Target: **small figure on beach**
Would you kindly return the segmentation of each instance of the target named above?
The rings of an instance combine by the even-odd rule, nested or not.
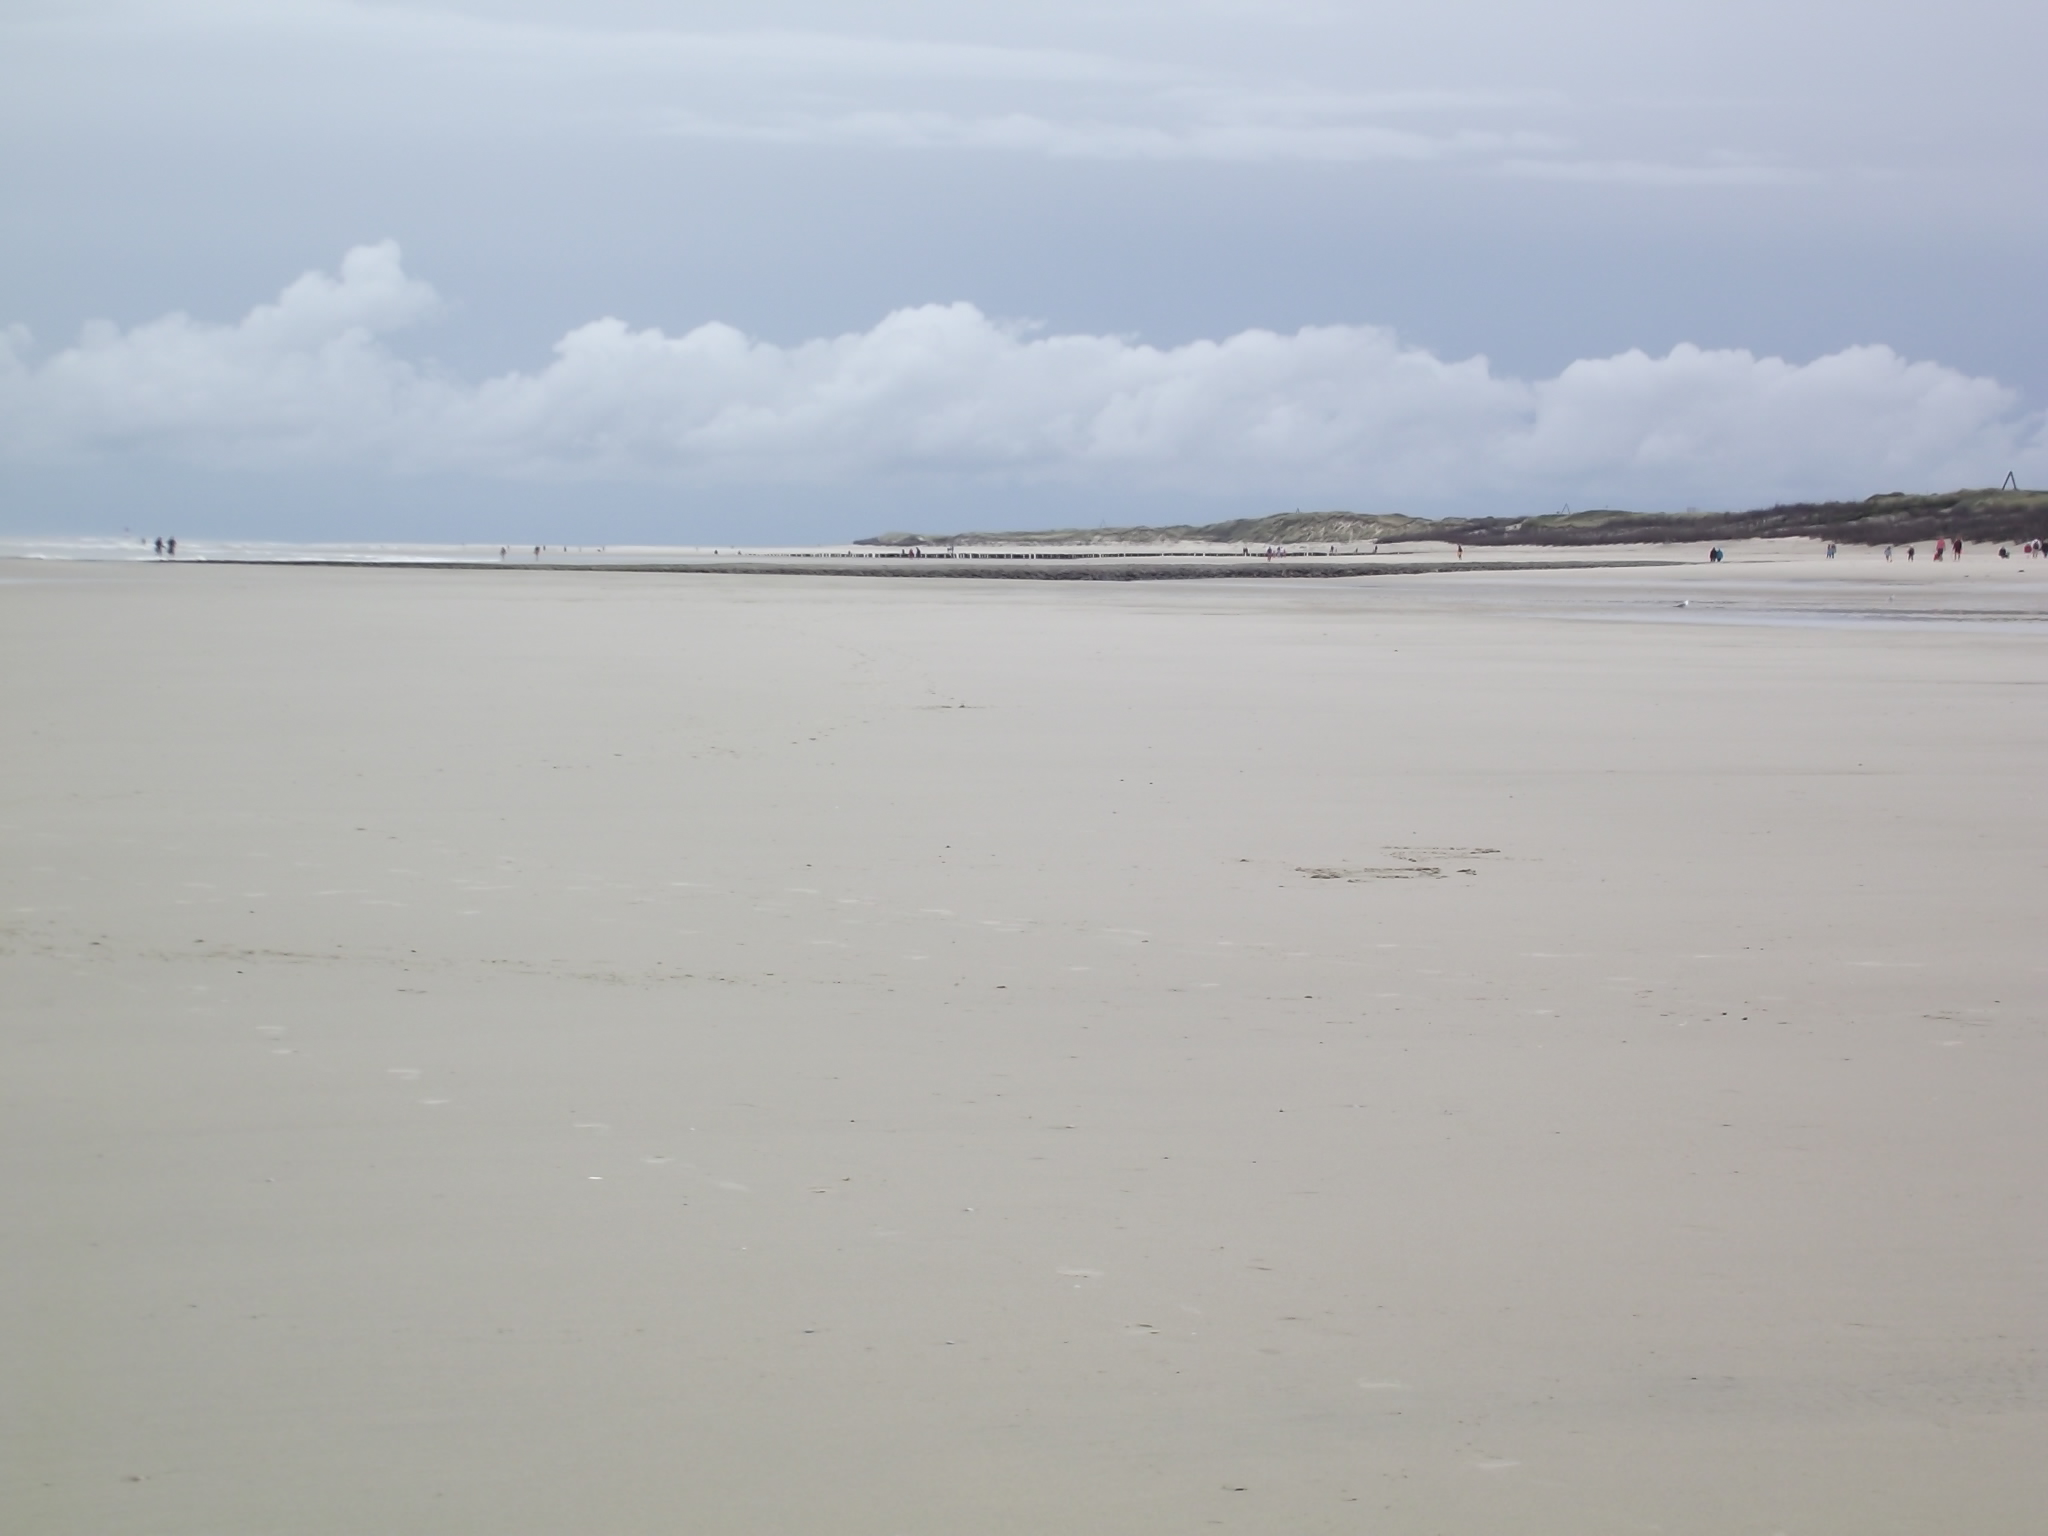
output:
[[[1837,556],[1837,545],[1831,542],[1827,545],[1826,552],[1826,558],[1833,561]]]
[[[1886,545],[1884,551],[1884,558],[1887,563],[1893,560],[1894,548],[1892,545]]]
[[[1963,542],[1958,538],[1952,538],[1950,542],[1952,558],[1959,560],[1963,550]]]
[[[175,558],[177,549],[177,541],[175,537],[168,537],[165,541],[165,552],[170,558]]]
[[[1933,551],[1933,560],[1940,563],[1944,558],[1947,540],[1938,538]]]
[[[154,551],[157,556],[161,557],[164,552],[164,539],[159,535],[155,540]]]
[[[1723,549],[1719,546],[1714,546],[1710,551],[1709,559],[1711,563],[1722,563],[1724,556]]]
[[[1916,550],[1916,546],[1908,546],[1906,550],[1906,557],[1909,562],[1915,560]]]

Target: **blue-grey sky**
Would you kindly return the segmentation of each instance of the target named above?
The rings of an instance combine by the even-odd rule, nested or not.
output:
[[[1290,508],[1523,513],[1569,504],[1681,508],[2047,477],[2048,98],[2037,85],[2048,7],[1998,2],[1474,0],[747,4],[13,1],[1,15],[0,526],[26,532],[167,529],[277,537],[799,541],[916,528],[1203,519]]]

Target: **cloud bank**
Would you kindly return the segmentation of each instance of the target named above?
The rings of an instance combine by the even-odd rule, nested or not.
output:
[[[1373,326],[1323,326],[1156,347],[1113,335],[1040,334],[958,303],[897,310],[868,330],[783,347],[713,322],[675,336],[602,318],[564,334],[544,366],[469,382],[400,353],[392,338],[434,314],[441,301],[388,242],[350,250],[336,274],[308,273],[231,325],[175,314],[125,330],[95,322],[75,344],[42,358],[19,327],[0,334],[0,454],[17,464],[74,465],[140,457],[214,468],[462,474],[500,481],[756,486],[1034,485],[1424,510],[1565,500],[1654,506],[1750,504],[1779,497],[1990,483],[2012,468],[2037,483],[2048,476],[2048,422],[2000,383],[1868,345],[1801,362],[1691,346],[1576,361],[1549,379],[1499,375],[1482,356],[1449,362]]]

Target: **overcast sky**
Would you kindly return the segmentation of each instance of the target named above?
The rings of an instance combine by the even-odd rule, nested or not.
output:
[[[686,4],[10,1],[0,12],[0,529],[333,537],[794,542],[878,531],[1214,518],[1304,507],[1523,514],[1562,506],[1716,507],[2048,478],[2048,95],[2039,88],[2048,6],[1988,0],[1549,0],[1245,0]]]

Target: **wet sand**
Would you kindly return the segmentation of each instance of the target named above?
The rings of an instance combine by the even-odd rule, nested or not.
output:
[[[0,1232],[0,1501],[11,1528],[60,1536],[996,1532],[2035,1533],[2048,1506],[2045,888],[2048,882],[2048,561],[1885,567],[1864,551],[1840,562],[1298,582],[1021,583],[5,563],[0,570]]]

